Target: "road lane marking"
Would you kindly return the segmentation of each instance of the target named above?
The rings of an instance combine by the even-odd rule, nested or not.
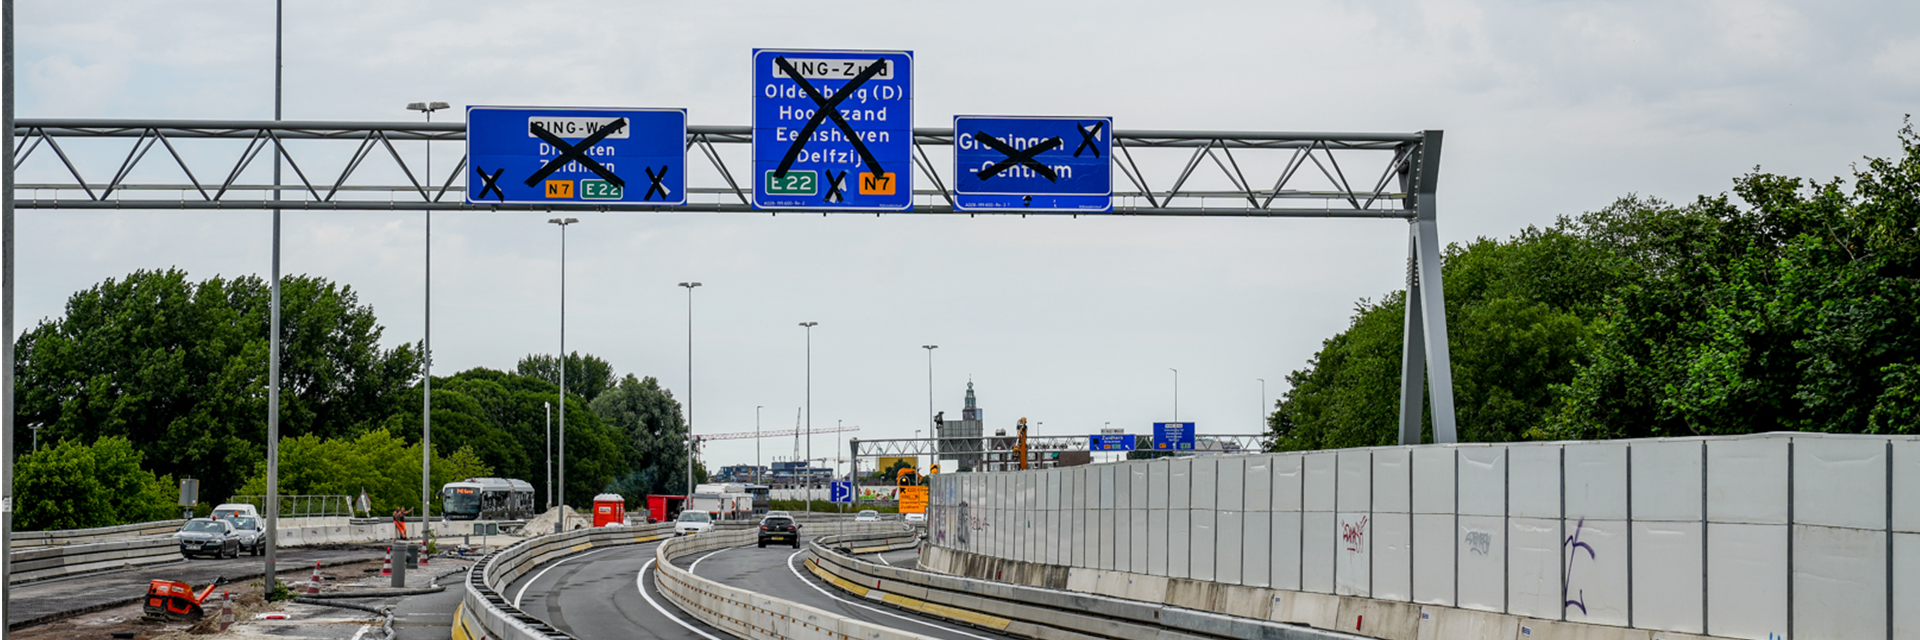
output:
[[[851,606],[937,629],[980,640],[998,640],[991,637],[969,633],[965,631],[865,605],[858,602],[840,597],[822,588],[805,578],[793,564],[794,558],[806,551],[796,551],[788,557],[787,564],[790,570],[799,581],[829,598]]]
[[[644,587],[644,578],[648,571],[652,569],[655,563],[655,559],[650,559],[636,575],[636,588],[647,603],[669,619],[690,631],[709,640],[722,640],[717,637],[703,631],[674,615],[655,601],[646,591]]]
[[[712,556],[727,550],[726,548],[721,548],[697,559],[689,565],[688,570],[689,573],[697,575],[697,567],[700,562]]]
[[[563,564],[620,548],[612,547],[597,552],[566,558],[555,562],[538,572],[522,586],[515,595],[512,604],[516,609],[520,608],[522,599],[528,588],[540,579],[547,572]]]

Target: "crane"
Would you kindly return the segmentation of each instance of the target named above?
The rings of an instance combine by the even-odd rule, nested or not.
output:
[[[802,435],[807,432],[803,429],[754,432],[738,432],[714,434],[696,434],[696,438],[702,441],[729,440],[780,437],[792,435]],[[860,431],[860,426],[846,426],[834,428],[825,428],[814,430],[814,434],[827,434]]]

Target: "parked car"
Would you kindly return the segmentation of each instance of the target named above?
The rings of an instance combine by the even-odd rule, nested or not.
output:
[[[879,522],[881,519],[880,514],[875,510],[862,510],[856,514],[854,522]]]
[[[711,516],[705,512],[688,510],[681,512],[676,521],[674,529],[677,535],[692,535],[707,531],[713,526]]]
[[[255,556],[263,555],[266,536],[259,520],[252,517],[234,516],[221,519],[233,526],[240,539],[239,546],[240,550]]]
[[[232,524],[224,520],[209,518],[195,518],[187,522],[175,536],[179,541],[180,551],[183,557],[191,558],[196,555],[204,555],[216,558],[231,558],[239,555],[241,537]]]
[[[927,516],[923,513],[908,513],[903,516],[904,521],[910,524],[925,524],[927,521]]]
[[[770,541],[778,542],[786,541],[794,548],[799,548],[799,541],[798,530],[801,526],[790,517],[784,516],[769,516],[762,519],[758,534],[758,544],[759,548],[765,548]]]

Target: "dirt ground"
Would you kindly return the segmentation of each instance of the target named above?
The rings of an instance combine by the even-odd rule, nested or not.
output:
[[[258,613],[281,610],[285,603],[267,603],[261,596],[261,583],[257,579],[243,583],[234,583],[217,588],[205,607],[207,616],[199,621],[157,621],[144,619],[141,602],[12,631],[11,640],[182,640],[218,632],[222,590],[232,592],[236,622],[250,620]],[[325,568],[320,571],[323,591],[336,582],[353,582],[379,572],[382,562],[366,561]],[[303,593],[311,577],[310,573],[304,576],[282,575],[290,589]]]

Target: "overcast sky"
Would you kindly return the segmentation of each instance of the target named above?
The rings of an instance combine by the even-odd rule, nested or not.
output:
[[[1438,202],[1442,241],[1505,236],[1636,193],[1675,200],[1728,190],[1732,178],[1753,168],[1821,179],[1844,175],[1863,156],[1892,156],[1903,115],[1920,105],[1920,2],[1546,2],[1447,0],[1424,2],[589,2],[287,2],[285,118],[378,121],[418,118],[402,105],[424,100],[476,105],[687,107],[693,125],[748,125],[753,47],[902,49],[915,52],[918,127],[948,127],[954,114],[1109,115],[1120,129],[1446,132]],[[1205,433],[1250,433],[1322,341],[1346,326],[1355,302],[1402,287],[1407,225],[1392,220],[1303,220],[676,214],[586,214],[568,238],[568,348],[609,359],[619,372],[653,376],[687,400],[687,293],[674,283],[695,279],[693,414],[697,434],[754,430],[792,428],[806,397],[806,320],[821,323],[812,330],[812,426],[860,425],[860,438],[906,437],[927,424],[929,344],[933,344],[934,409],[957,415],[967,380],[975,381],[990,431],[1027,416],[1042,434],[1092,433],[1108,423],[1139,434],[1174,415],[1177,367],[1179,415]],[[19,117],[272,118],[273,7],[267,1],[22,1],[16,19]],[[542,213],[441,213],[434,218],[432,295],[437,375],[478,367],[509,369],[520,356],[558,349],[559,234]],[[58,315],[72,292],[138,269],[183,268],[196,279],[268,272],[267,213],[20,211],[17,330]],[[423,223],[420,212],[287,214],[283,269],[349,284],[379,313],[389,345],[420,340],[423,329]],[[710,444],[709,463],[752,462],[751,439]],[[86,168],[102,181],[125,152],[124,140]],[[764,459],[792,455],[793,439],[766,440]],[[38,154],[21,175],[47,177],[52,156]],[[461,150],[435,147],[440,172]],[[833,438],[816,435],[815,456],[832,451]]]

